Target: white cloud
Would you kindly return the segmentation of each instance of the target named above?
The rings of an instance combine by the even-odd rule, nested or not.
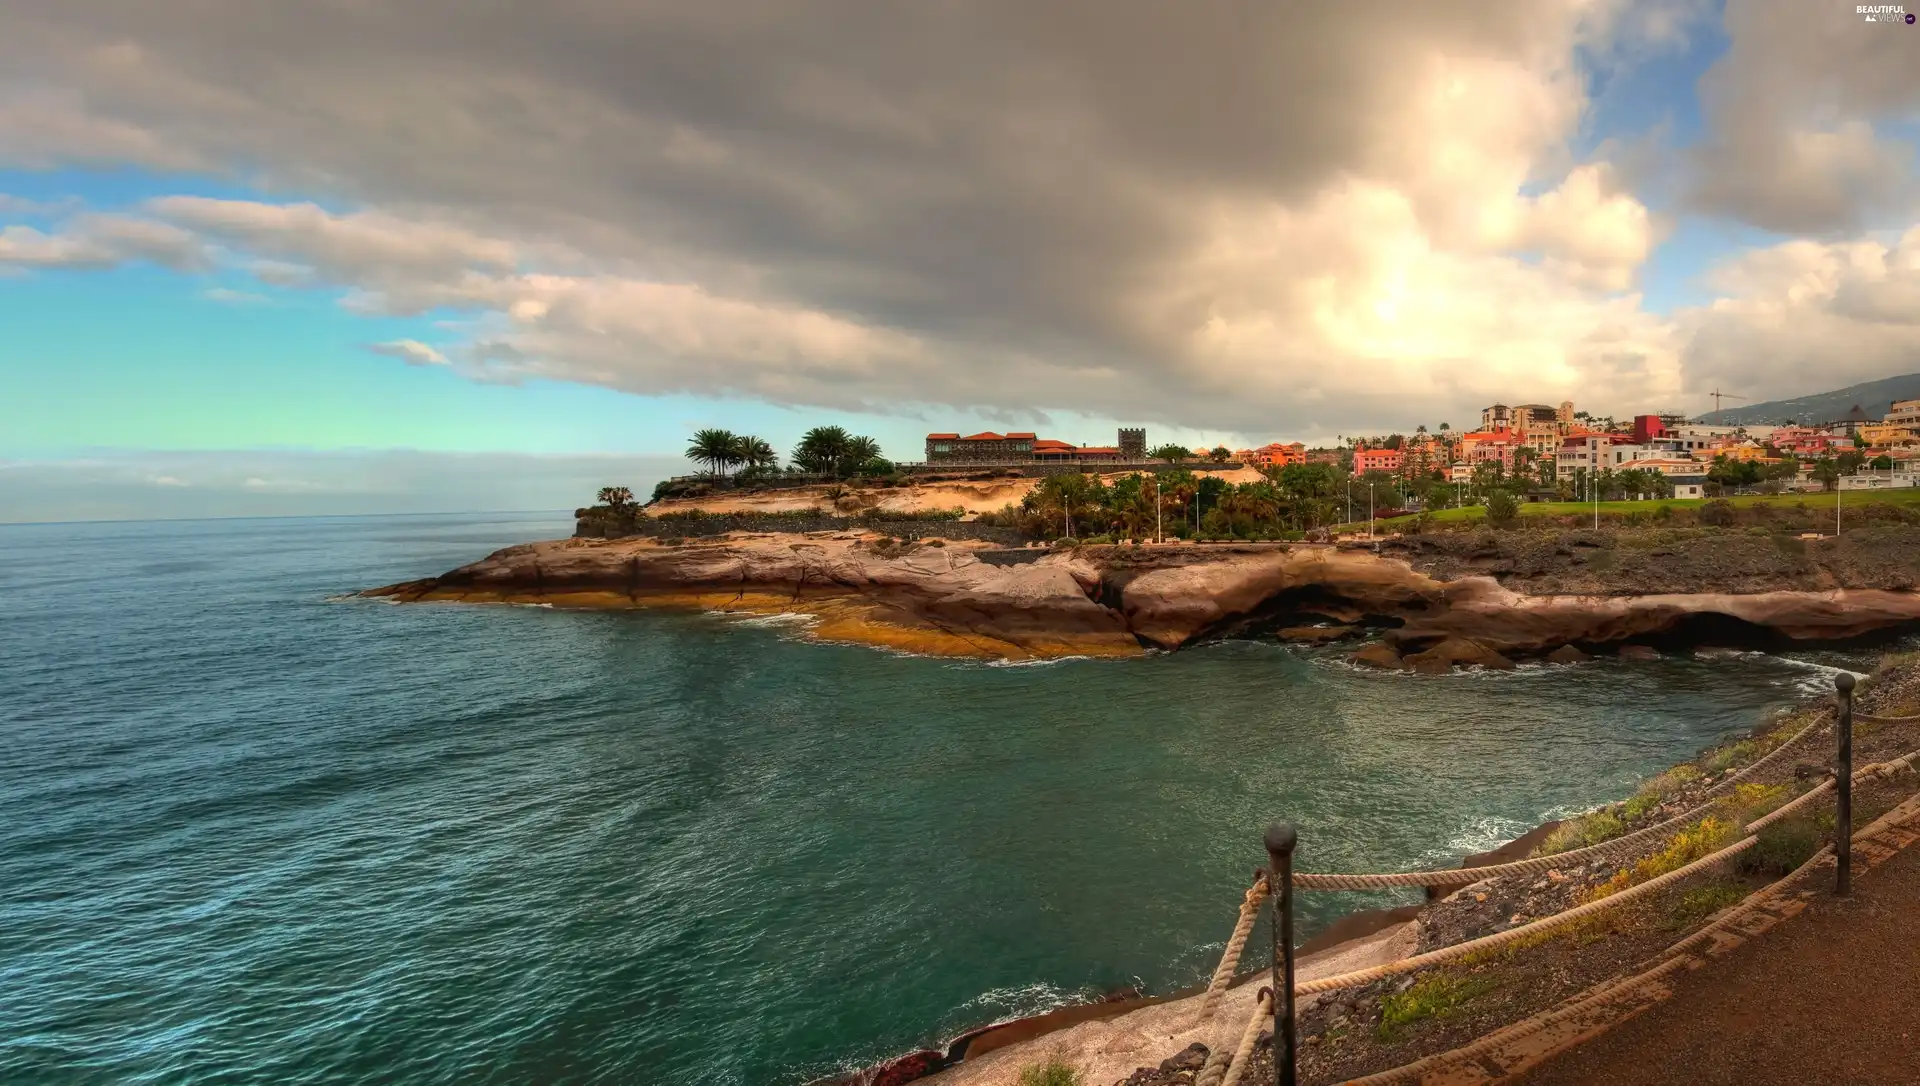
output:
[[[1697,386],[1753,387],[1768,395],[1842,386],[1891,374],[1920,370],[1920,226],[1896,238],[1865,238],[1829,243],[1795,241],[1748,253],[1722,264],[1711,273],[1711,283],[1725,295],[1709,305],[1677,315],[1688,341],[1685,354],[1688,377]]]
[[[402,339],[394,341],[369,345],[367,349],[374,353],[401,359],[409,365],[418,366],[436,365],[441,366],[450,364],[448,358],[434,347],[414,339]]]
[[[136,260],[144,260],[181,270],[203,270],[211,264],[205,245],[187,231],[163,222],[126,216],[89,214],[73,218],[51,233],[20,225],[0,227],[0,265],[36,268],[100,269]]]
[[[154,486],[171,487],[183,487],[189,484],[171,475],[159,475],[153,477],[149,480]]]

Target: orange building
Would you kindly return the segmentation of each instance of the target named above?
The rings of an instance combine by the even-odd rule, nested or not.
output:
[[[1295,464],[1303,464],[1307,462],[1305,445],[1297,442],[1288,444],[1270,443],[1255,449],[1240,450],[1234,455],[1244,463],[1261,468],[1277,468]]]
[[[1405,460],[1400,449],[1361,449],[1355,455],[1355,473],[1364,475],[1369,472],[1377,471],[1391,474],[1399,472]]]

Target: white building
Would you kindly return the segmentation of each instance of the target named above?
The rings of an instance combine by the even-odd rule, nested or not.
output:
[[[1619,471],[1654,471],[1665,475],[1673,485],[1675,498],[1703,498],[1707,465],[1695,459],[1664,456],[1655,454],[1621,462],[1614,470]]]
[[[1864,469],[1856,474],[1841,476],[1839,482],[1841,490],[1861,490],[1890,489],[1920,486],[1920,474],[1910,470],[1877,471]]]

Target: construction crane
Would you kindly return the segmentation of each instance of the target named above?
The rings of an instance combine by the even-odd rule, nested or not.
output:
[[[1721,401],[1723,398],[1728,399],[1745,400],[1750,398],[1728,394],[1723,394],[1717,387],[1711,394],[1715,403],[1714,414],[1719,417],[1722,423],[1724,423],[1724,418],[1721,414]]]

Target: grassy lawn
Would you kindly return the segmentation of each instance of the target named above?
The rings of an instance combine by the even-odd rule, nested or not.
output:
[[[1846,491],[1840,493],[1841,507],[1862,506],[1870,504],[1920,505],[1920,487],[1898,489]],[[1804,502],[1811,507],[1831,509],[1836,501],[1833,493],[1815,493],[1739,496],[1726,499],[1737,507],[1768,504],[1790,507]],[[1607,501],[1598,504],[1602,518],[1636,512],[1650,513],[1665,505],[1678,509],[1699,508],[1707,499],[1657,499],[1645,501]],[[1592,516],[1596,505],[1590,502],[1541,502],[1520,504],[1521,516]],[[1485,509],[1481,505],[1435,511],[1432,515],[1437,522],[1455,522],[1484,519]],[[1377,521],[1381,527],[1404,524],[1415,519],[1415,514]],[[1356,525],[1363,530],[1366,522],[1362,521]]]

